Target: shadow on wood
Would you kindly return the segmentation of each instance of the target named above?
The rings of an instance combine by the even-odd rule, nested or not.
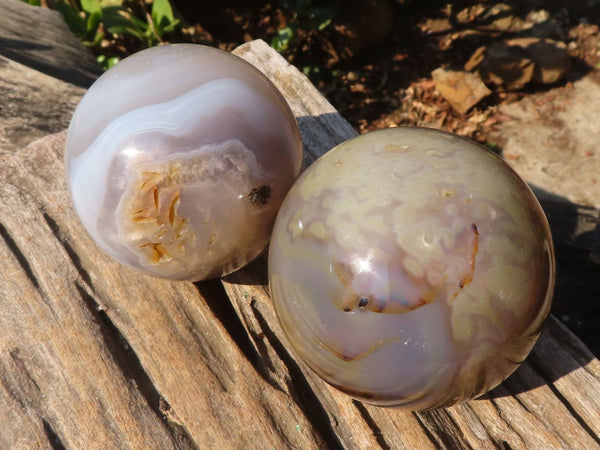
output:
[[[46,8],[31,6],[21,0],[0,0],[0,54],[10,59],[67,82],[83,87],[89,87],[102,72],[101,68],[90,51],[82,45],[69,29],[60,13]]]

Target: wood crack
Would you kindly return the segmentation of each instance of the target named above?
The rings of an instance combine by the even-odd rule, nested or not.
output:
[[[530,364],[534,371],[545,380],[549,388],[557,398],[565,407],[571,415],[588,435],[600,446],[600,438],[575,409],[571,404],[567,398],[565,398],[555,384],[546,377],[544,371],[538,366],[536,362],[531,361]]]
[[[372,431],[380,448],[384,450],[391,450],[392,447],[386,442],[384,435],[381,429],[376,422],[371,416],[363,404],[357,400],[353,400],[352,403],[358,410],[364,420]]]
[[[65,450],[66,448],[59,436],[49,423],[44,419],[42,419],[42,423],[44,432],[52,449],[55,450]]]
[[[419,413],[413,411],[411,413],[415,418],[423,430],[425,434],[431,442],[435,447],[435,448],[439,450],[443,449],[442,445],[440,445],[439,441],[429,428],[425,423]]]
[[[66,240],[62,236],[58,223],[45,211],[43,211],[43,217],[56,239],[65,250],[74,266],[82,279],[87,285],[91,292],[95,292],[91,278],[89,274],[85,269],[82,264],[79,256]]]
[[[259,364],[260,358],[254,347],[248,334],[238,315],[231,304],[231,302],[219,280],[211,280],[207,281],[194,283],[197,289],[214,315],[228,333],[249,362],[256,368]]]
[[[526,441],[517,430],[513,427],[511,423],[506,420],[503,413],[502,408],[499,407],[494,398],[489,398],[490,403],[496,412],[498,418],[505,424],[507,428],[517,436],[522,444],[523,447],[526,447]]]
[[[0,368],[0,383],[12,399],[14,399],[23,410],[33,409],[39,407],[41,395],[41,390],[38,384],[27,368],[20,354],[20,348],[12,348],[8,353],[9,358],[3,358]]]
[[[463,439],[464,434],[454,420],[446,410],[441,409],[435,410],[427,410],[416,413],[416,416],[420,417],[422,426],[429,428],[433,436],[437,437],[438,443],[441,443],[441,448],[451,448],[472,449],[472,447],[467,441]]]
[[[468,409],[474,418],[476,418],[478,422],[481,426],[486,435],[488,440],[492,443],[495,448],[503,450],[507,450],[511,449],[510,444],[504,440],[498,441],[495,437],[491,435],[486,425],[482,422],[481,418],[474,409],[470,406],[469,402],[465,402],[463,405],[465,409]]]
[[[344,448],[333,428],[332,423],[324,407],[311,387],[308,381],[296,361],[290,354],[282,343],[270,327],[267,321],[255,305],[256,301],[252,301],[250,305],[257,321],[274,350],[283,363],[287,368],[290,375],[289,390],[295,401],[300,407],[317,432],[319,433],[329,449],[342,449]]]
[[[276,390],[283,392],[282,387],[271,377],[269,368],[274,368],[268,357],[266,351],[260,355],[253,343],[263,341],[255,335],[253,340],[231,303],[220,280],[210,280],[208,281],[194,283],[200,294],[205,300],[208,307],[230,336],[244,356],[260,376],[263,379]]]
[[[131,381],[133,385],[145,400],[153,412],[163,423],[170,432],[174,443],[178,442],[177,448],[196,448],[195,442],[184,427],[169,420],[163,411],[171,409],[169,404],[161,395],[146,372],[140,360],[123,335],[100,304],[77,282],[75,286],[87,308],[97,324],[106,347],[124,378]]]
[[[161,396],[143,367],[137,355],[106,311],[105,307],[95,298],[95,289],[90,274],[84,267],[78,254],[63,237],[58,224],[47,212],[43,210],[43,216],[54,236],[64,249],[86,287],[86,288],[76,282],[75,287],[87,308],[97,324],[107,349],[112,356],[115,363],[126,380],[130,380],[141,395],[146,401],[155,415],[163,422],[174,440],[179,443],[178,448],[195,448],[194,441],[185,428],[179,424],[170,420],[165,411],[170,411],[171,407],[166,400]]]
[[[22,268],[25,274],[35,288],[36,290],[40,291],[40,284],[32,270],[31,266],[26,257],[21,250],[8,231],[1,222],[0,225],[0,236],[4,241],[7,247],[11,252],[14,256],[18,263]]]

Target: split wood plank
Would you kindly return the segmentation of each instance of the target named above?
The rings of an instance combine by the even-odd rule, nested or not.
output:
[[[356,402],[321,382],[291,353],[274,314],[266,283],[266,262],[264,257],[220,282],[188,283],[163,281],[140,275],[110,260],[91,241],[74,215],[64,180],[62,160],[65,133],[45,137],[19,152],[0,159],[0,306],[3,312],[0,316],[0,406],[8,419],[0,430],[0,447],[141,448],[470,448],[600,448],[600,366],[598,360],[567,330],[552,317],[529,359],[506,383],[483,398],[443,410],[415,413],[379,408]],[[302,74],[261,41],[255,41],[239,48],[235,52],[258,67],[277,84],[298,117],[308,162],[355,133]]]

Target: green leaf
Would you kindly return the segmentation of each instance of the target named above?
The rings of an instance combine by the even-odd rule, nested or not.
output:
[[[82,10],[91,15],[95,13],[99,13],[102,14],[102,6],[99,0],[81,0],[81,4]]]
[[[321,31],[327,27],[332,21],[332,19],[328,19],[323,21],[317,26],[318,31]]]
[[[496,153],[498,153],[500,149],[500,147],[497,143],[489,142],[485,142],[484,145],[491,150]]]
[[[134,15],[131,15],[127,18],[130,20],[133,27],[142,32],[145,32],[150,29],[150,27],[148,23],[143,20],[140,19]]]
[[[299,20],[303,29],[308,30],[316,30],[321,31],[327,27],[332,21],[335,14],[335,8],[319,7],[310,7],[305,10]]]
[[[87,31],[86,20],[80,13],[79,11],[67,4],[63,2],[59,2],[54,5],[54,8],[60,12],[63,16],[67,24],[71,30],[73,32],[77,35],[82,38],[86,38]]]
[[[119,8],[104,8],[103,21],[106,30],[110,33],[128,35],[145,42],[145,33],[148,29],[148,25],[134,16],[125,12]]]
[[[157,34],[162,38],[165,32],[166,33],[174,31],[175,27],[179,22],[174,16],[169,0],[154,0],[151,15]]]
[[[277,35],[271,40],[271,45],[276,51],[280,52],[284,51],[288,48],[290,41],[294,35],[294,31],[293,27],[289,26],[283,28],[279,30]]]
[[[320,75],[321,73],[320,67],[315,65],[307,65],[302,68],[303,73],[307,76],[310,77],[314,77]]]
[[[115,56],[110,58],[107,61],[107,68],[110,68],[116,64],[120,61],[120,58]]]
[[[106,70],[118,63],[120,60],[120,58],[115,56],[113,57],[107,58],[105,54],[104,56],[103,54],[97,57],[97,62],[102,66],[104,70]]]
[[[88,16],[86,23],[86,30],[88,34],[90,34],[97,31],[99,27],[99,25],[102,19],[102,15],[101,12],[96,12]]]

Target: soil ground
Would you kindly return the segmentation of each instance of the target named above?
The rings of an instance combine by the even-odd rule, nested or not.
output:
[[[346,1],[329,26],[320,32],[304,31],[297,32],[288,50],[282,53],[294,64],[305,71],[343,116],[360,132],[397,125],[420,125],[441,128],[488,143],[490,130],[503,118],[498,113],[498,105],[517,101],[529,95],[555,87],[530,85],[518,91],[508,91],[499,87],[467,114],[458,114],[436,91],[430,72],[439,67],[462,67],[478,47],[520,36],[546,37],[566,43],[573,63],[570,73],[557,85],[565,85],[598,68],[600,63],[600,2],[579,0],[532,0],[497,2],[460,0],[445,2],[430,0],[408,1]],[[282,9],[256,1],[213,3],[199,10],[194,2],[187,0],[174,0],[175,5],[189,25],[187,38],[231,49],[247,40],[260,38],[270,42],[277,30],[291,22],[290,13]]]

